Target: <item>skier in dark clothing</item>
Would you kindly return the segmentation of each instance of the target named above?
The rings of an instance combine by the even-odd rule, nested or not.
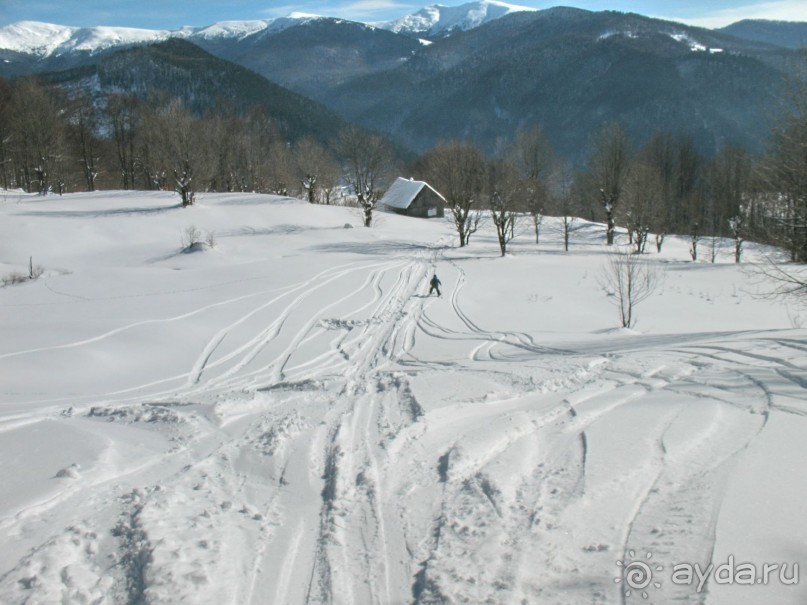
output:
[[[439,279],[435,273],[430,281],[430,285],[429,296],[436,290],[438,297],[441,296],[440,287],[441,283]]]

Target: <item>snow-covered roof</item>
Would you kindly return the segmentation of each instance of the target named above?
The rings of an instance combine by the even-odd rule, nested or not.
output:
[[[441,195],[424,181],[419,181],[398,177],[394,183],[389,188],[380,201],[380,205],[398,209],[407,209],[424,187],[428,187],[438,196],[445,201],[442,195]]]

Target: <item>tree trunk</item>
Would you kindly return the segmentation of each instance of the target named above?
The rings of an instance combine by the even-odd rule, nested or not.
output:
[[[614,245],[615,220],[614,222],[613,212],[607,212],[607,229],[606,233],[607,239],[607,245]]]

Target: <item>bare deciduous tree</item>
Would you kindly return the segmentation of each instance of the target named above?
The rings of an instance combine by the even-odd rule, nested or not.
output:
[[[575,181],[569,165],[559,165],[555,173],[555,193],[552,198],[556,212],[561,216],[561,234],[563,239],[565,252],[569,252],[570,241],[571,235],[576,229],[577,218],[576,214],[579,210],[575,203]]]
[[[8,144],[11,149],[17,171],[17,182],[30,192],[36,191],[43,195],[50,192],[55,184],[61,190],[62,179],[57,173],[64,151],[64,128],[58,112],[52,89],[48,89],[33,79],[24,79],[17,84],[6,111],[12,124]]]
[[[115,146],[118,167],[121,175],[121,185],[124,190],[134,188],[135,174],[135,162],[136,154],[135,150],[136,134],[140,126],[139,122],[138,103],[135,98],[122,95],[114,94],[107,97],[107,111],[111,125],[112,136]]]
[[[364,226],[370,227],[384,181],[388,179],[393,160],[392,152],[387,143],[380,135],[370,133],[356,126],[346,126],[340,133],[337,144],[340,157],[344,163],[346,180],[356,195],[358,204],[362,211]]]
[[[668,133],[656,133],[641,151],[640,156],[642,162],[655,169],[660,189],[657,208],[652,214],[652,223],[651,230],[655,235],[656,252],[661,253],[664,241],[667,234],[673,227],[672,211],[674,207],[678,165],[676,154],[676,146],[673,136]]]
[[[622,213],[630,236],[630,240],[638,254],[644,253],[646,243],[656,216],[663,211],[663,203],[662,182],[656,167],[640,160],[634,163],[627,181],[625,193],[625,201]]]
[[[154,116],[155,129],[151,131],[156,140],[152,142],[152,147],[158,158],[156,163],[164,168],[167,173],[171,175],[174,188],[181,198],[182,205],[186,207],[194,204],[198,175],[202,181],[205,175],[211,174],[214,163],[211,154],[213,146],[209,138],[210,134],[209,129],[201,127],[201,121],[192,115],[188,109],[178,100],[174,100],[165,107],[157,111]]]
[[[511,161],[524,180],[522,189],[526,208],[532,218],[535,233],[536,245],[540,240],[540,231],[545,211],[549,203],[549,188],[548,183],[555,161],[555,155],[551,145],[540,126],[536,126],[527,130],[519,132],[511,152]]]
[[[517,208],[521,197],[524,193],[526,181],[520,176],[511,164],[501,161],[491,162],[488,173],[488,186],[489,206],[492,222],[495,227],[502,257],[506,255],[507,245],[515,236],[515,227],[518,216]]]
[[[84,92],[79,92],[70,101],[70,118],[71,130],[77,149],[87,190],[95,192],[100,162],[100,142],[96,136],[99,126],[99,116],[91,96]]]
[[[689,236],[690,244],[689,251],[692,261],[695,262],[698,260],[698,245],[702,235],[699,223],[695,220],[691,226]]]
[[[9,110],[10,106],[10,102],[13,95],[13,89],[10,83],[4,78],[0,78],[0,186],[7,190],[17,185],[13,168],[13,161],[10,148],[10,144],[12,139],[12,122]]]
[[[666,132],[660,132],[652,137],[640,154],[642,162],[654,167],[660,180],[661,196],[659,200],[659,212],[654,212],[652,230],[656,235],[656,245],[659,253],[667,233],[676,232],[681,233],[689,229],[692,222],[703,220],[699,208],[692,200],[698,198],[702,175],[702,161],[691,138]]]
[[[729,230],[730,230],[734,243],[734,255],[735,263],[740,263],[746,236],[746,228],[747,218],[745,213],[745,209],[742,206],[739,213],[728,219]]]
[[[306,199],[311,203],[329,203],[330,195],[338,181],[338,166],[330,153],[323,145],[313,138],[307,137],[302,139],[295,144],[294,151],[298,179],[302,186]]]
[[[795,297],[803,302],[807,291],[807,271],[804,266],[807,261],[807,59],[792,69],[786,108],[773,133],[770,154],[761,168],[767,191],[762,204],[768,240],[787,253],[792,264],[786,265],[773,255],[769,255],[767,261],[755,266],[754,271],[773,281],[772,296]]]
[[[626,183],[630,167],[630,145],[626,134],[620,123],[609,123],[599,132],[594,142],[590,159],[589,169],[593,183],[599,193],[600,201],[606,215],[606,236],[608,245],[614,244],[615,222],[616,214]]]
[[[617,308],[622,327],[629,328],[633,327],[636,321],[635,310],[636,306],[652,295],[659,283],[658,274],[653,266],[641,256],[625,251],[615,250],[609,254],[609,259],[605,265],[601,276],[600,283],[610,297]]]
[[[267,155],[266,170],[268,174],[268,191],[276,195],[287,196],[295,195],[297,193],[296,182],[297,182],[293,157],[288,145],[285,141],[278,139],[271,143],[267,151]]]
[[[481,218],[479,203],[484,187],[486,161],[481,151],[473,143],[456,141],[441,144],[426,152],[421,160],[423,172],[426,178],[445,198],[450,218],[458,234],[461,248],[468,245],[471,235],[478,229]]]
[[[211,190],[231,192],[238,191],[250,191],[253,185],[252,180],[249,176],[250,172],[249,161],[246,153],[253,135],[249,130],[245,121],[237,117],[233,111],[222,108],[218,114],[204,118],[204,127],[208,134],[208,138],[212,146],[212,172],[208,177],[208,185]]]
[[[777,199],[770,212],[777,225],[773,234],[773,241],[788,251],[791,261],[799,263],[807,263],[807,98],[807,61],[798,80],[794,75],[788,109],[773,133],[772,148],[770,156],[764,167],[764,173],[770,190]]]
[[[807,266],[785,263],[774,254],[770,254],[762,262],[753,264],[749,269],[749,274],[763,282],[762,286],[764,290],[761,295],[766,298],[777,299],[783,298],[790,299],[803,303],[807,294]]]

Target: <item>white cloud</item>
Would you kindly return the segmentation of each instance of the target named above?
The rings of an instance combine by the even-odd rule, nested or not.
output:
[[[737,7],[704,12],[697,17],[690,18],[676,17],[664,17],[677,21],[708,28],[722,27],[746,19],[761,19],[783,21],[807,21],[807,3],[803,0],[776,0],[776,1],[756,3]]]

